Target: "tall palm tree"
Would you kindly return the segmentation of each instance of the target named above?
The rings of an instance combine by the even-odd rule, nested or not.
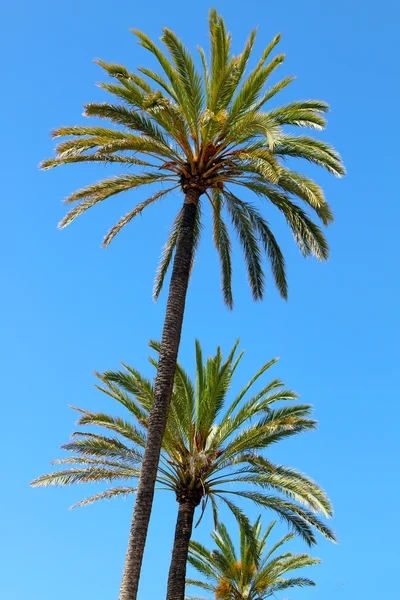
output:
[[[150,184],[157,184],[157,190],[138,204],[115,224],[105,237],[103,245],[107,246],[120,230],[147,207],[176,190],[180,190],[184,197],[164,249],[155,282],[154,297],[159,295],[169,266],[173,262],[155,391],[155,397],[136,500],[120,600],[135,600],[153,498],[158,463],[172,390],[190,272],[200,236],[203,199],[209,200],[213,217],[213,238],[220,259],[223,298],[230,308],[233,302],[231,283],[231,236],[224,215],[229,219],[242,247],[253,299],[262,299],[264,291],[263,253],[268,257],[275,282],[282,296],[287,296],[284,258],[281,249],[259,207],[240,196],[242,192],[251,191],[263,203],[274,206],[283,214],[302,253],[326,260],[329,248],[320,228],[297,202],[303,203],[327,226],[333,217],[322,190],[314,181],[294,170],[286,159],[299,158],[323,167],[338,177],[345,173],[339,154],[330,146],[312,137],[284,132],[285,125],[318,129],[324,128],[328,104],[317,100],[298,101],[274,108],[268,108],[269,101],[292,81],[293,77],[286,77],[267,88],[272,72],[285,60],[283,53],[270,60],[270,55],[281,38],[277,35],[263,52],[257,64],[245,75],[255,42],[256,30],[252,32],[241,54],[234,57],[231,52],[231,37],[221,16],[211,9],[209,19],[211,47],[210,59],[199,49],[202,67],[199,72],[192,56],[175,34],[165,27],[161,38],[169,57],[145,34],[137,30],[133,31],[140,44],[154,56],[161,68],[160,73],[141,66],[135,74],[119,64],[96,61],[116,81],[99,85],[115,97],[117,103],[93,103],[85,106],[85,116],[108,120],[110,127],[96,125],[65,127],[54,130],[53,138],[70,137],[57,146],[55,158],[42,162],[42,168],[47,169],[63,164],[83,162],[113,164],[129,170],[74,192],[66,200],[66,205],[75,204],[61,222],[63,228],[85,211],[112,196]]]
[[[195,541],[190,542],[189,562],[198,572],[204,576],[205,580],[187,580],[187,584],[199,587],[213,593],[216,600],[264,600],[272,596],[277,592],[294,587],[315,586],[312,580],[302,577],[295,577],[285,578],[286,574],[295,570],[320,563],[319,559],[313,558],[307,554],[295,554],[288,552],[275,556],[277,550],[294,537],[293,533],[288,534],[270,547],[267,546],[271,532],[276,522],[272,522],[263,533],[259,519],[252,528],[256,544],[251,544],[244,528],[240,526],[240,545],[238,554],[226,527],[222,523],[218,523],[216,529],[211,535],[217,547],[211,551]],[[187,600],[205,600],[198,598],[192,599],[188,596]]]
[[[277,402],[294,400],[298,396],[293,392],[283,388],[284,383],[275,379],[254,393],[253,385],[277,360],[272,360],[262,366],[238,395],[228,402],[228,393],[232,378],[243,353],[236,358],[237,343],[224,361],[220,349],[203,364],[201,345],[196,341],[196,383],[192,382],[186,370],[178,363],[157,478],[158,484],[164,489],[173,491],[179,504],[174,544],[168,582],[167,600],[183,600],[184,596],[187,557],[196,507],[201,506],[200,520],[207,504],[211,505],[215,520],[221,503],[230,510],[251,540],[251,528],[245,514],[234,500],[243,498],[276,512],[310,545],[315,543],[314,528],[333,541],[334,535],[315,513],[331,516],[332,510],[328,497],[316,483],[294,469],[271,463],[264,454],[270,445],[301,432],[314,429],[316,422],[310,418],[311,406],[295,404],[278,408],[272,406]],[[72,466],[36,479],[31,485],[42,486],[103,481],[124,481],[121,486],[111,488],[78,503],[84,505],[98,500],[137,492],[135,481],[139,478],[149,431],[151,410],[154,403],[155,389],[151,381],[132,368],[125,365],[125,371],[107,372],[98,376],[102,384],[98,388],[122,404],[130,413],[131,421],[78,409],[81,414],[78,424],[101,426],[119,435],[113,437],[77,431],[63,449],[74,452],[72,456],[59,460],[54,463]],[[151,341],[151,347],[159,353],[160,344]],[[157,368],[158,362],[151,357],[152,364]]]

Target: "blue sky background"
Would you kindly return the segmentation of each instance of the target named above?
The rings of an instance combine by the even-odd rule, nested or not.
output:
[[[40,0],[4,4],[1,18],[2,80],[2,201],[0,328],[1,334],[2,413],[0,597],[15,600],[116,599],[121,575],[133,501],[116,501],[69,512],[67,507],[95,490],[87,488],[32,490],[27,483],[47,470],[49,461],[62,455],[58,449],[74,429],[75,417],[68,404],[113,412],[117,411],[94,387],[93,370],[117,368],[121,359],[149,373],[147,339],[160,336],[165,305],[165,293],[157,305],[151,301],[152,282],[161,248],[180,199],[178,195],[137,219],[105,252],[99,246],[104,233],[143,193],[112,199],[60,233],[55,225],[65,212],[60,201],[73,190],[111,173],[105,168],[76,165],[45,173],[36,168],[40,160],[51,155],[53,144],[47,133],[56,126],[82,123],[82,104],[105,99],[105,94],[94,85],[103,75],[92,61],[96,56],[134,68],[149,61],[128,30],[134,26],[157,38],[163,25],[175,29],[191,49],[207,42],[207,2],[70,1],[63,3]],[[349,175],[340,181],[322,172],[317,173],[337,218],[328,233],[332,255],[328,265],[301,258],[282,220],[272,210],[265,210],[283,246],[288,264],[290,300],[284,304],[270,282],[264,303],[252,303],[239,252],[234,255],[236,308],[231,314],[224,308],[219,291],[218,263],[212,247],[209,227],[205,230],[189,293],[180,357],[189,370],[193,366],[193,339],[198,336],[208,353],[219,343],[227,351],[238,336],[246,353],[235,385],[243,385],[264,360],[282,357],[272,372],[301,394],[301,400],[314,404],[319,430],[276,447],[273,458],[308,472],[329,491],[336,510],[334,526],[342,542],[337,547],[322,540],[313,551],[324,563],[308,572],[318,582],[318,588],[283,595],[292,599],[393,598],[397,586],[388,574],[396,572],[398,548],[398,393],[397,389],[399,317],[398,244],[399,203],[397,182],[399,158],[398,7],[394,1],[317,2],[289,0],[283,3],[232,0],[215,2],[233,33],[234,51],[238,54],[250,29],[259,24],[258,52],[280,31],[284,34],[280,49],[288,55],[279,75],[297,74],[298,78],[280,99],[316,98],[328,100],[333,108],[324,137],[341,150]],[[139,599],[163,598],[177,507],[172,496],[159,494],[155,504]],[[207,543],[212,521],[206,517],[194,536]]]

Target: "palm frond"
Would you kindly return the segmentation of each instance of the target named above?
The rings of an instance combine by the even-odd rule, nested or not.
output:
[[[72,509],[78,507],[82,507],[91,504],[100,500],[108,499],[119,497],[125,497],[137,491],[137,488],[129,487],[120,487],[118,488],[111,488],[102,493],[96,494],[92,496],[80,501],[76,503],[70,507]]]
[[[200,117],[204,100],[203,87],[201,78],[197,71],[192,58],[190,54],[173,32],[167,28],[163,28],[163,33],[162,40],[167,47],[173,59],[182,86],[185,93],[185,106],[190,117],[190,121],[192,128],[193,137],[197,139]]]
[[[153,203],[157,200],[166,195],[178,187],[179,186],[175,186],[162,190],[161,190],[155,194],[151,197],[137,205],[133,210],[129,212],[116,223],[110,230],[105,237],[102,243],[103,247],[107,247],[114,238],[121,230],[124,226],[135,218],[139,214],[148,206]]]
[[[222,194],[217,190],[213,190],[212,198],[213,214],[213,239],[220,259],[221,269],[221,284],[224,300],[228,308],[232,309],[233,305],[232,282],[231,246],[230,236],[226,225],[221,215],[222,201]]]
[[[172,180],[164,176],[148,173],[140,176],[132,175],[116,176],[84,188],[70,195],[65,201],[65,203],[71,203],[81,201],[76,207],[69,211],[59,224],[59,228],[63,228],[70,224],[74,219],[93,206],[112,196],[121,192],[130,190],[150,183],[166,181]],[[149,201],[141,210],[151,202]],[[133,218],[134,214],[129,220]]]
[[[310,137],[302,136],[295,137],[285,136],[285,140],[274,149],[274,153],[279,156],[301,158],[311,162],[326,169],[334,175],[338,177],[344,176],[346,172],[344,168],[339,154],[330,146],[324,142],[315,139]]]
[[[261,262],[261,251],[259,242],[247,214],[232,193],[225,190],[223,193],[226,200],[226,207],[231,217],[233,225],[235,229],[242,247],[247,269],[248,279],[254,300],[262,299],[264,290],[264,274]]]

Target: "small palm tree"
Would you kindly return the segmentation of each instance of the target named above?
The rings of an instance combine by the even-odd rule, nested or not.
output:
[[[210,61],[199,48],[203,69],[198,71],[192,56],[174,33],[165,27],[162,39],[169,57],[142,31],[133,31],[140,44],[154,56],[161,68],[161,73],[142,67],[135,74],[121,65],[96,61],[115,82],[99,84],[116,99],[116,103],[92,103],[85,106],[85,116],[99,118],[109,123],[109,128],[98,125],[63,127],[52,132],[55,138],[71,138],[58,144],[55,158],[42,162],[43,169],[71,163],[97,163],[118,166],[129,170],[74,192],[66,200],[66,205],[76,204],[60,223],[63,228],[87,210],[113,196],[154,183],[158,187],[147,199],[138,203],[110,229],[103,242],[105,247],[129,223],[146,208],[178,189],[185,199],[172,226],[171,234],[165,246],[155,283],[154,298],[158,297],[169,266],[173,262],[153,408],[139,484],[120,599],[135,600],[153,498],[158,463],[172,390],[190,272],[200,235],[203,198],[209,201],[214,221],[213,238],[221,263],[223,298],[230,308],[233,302],[231,283],[231,239],[224,213],[229,219],[242,247],[250,285],[254,299],[262,299],[264,292],[263,253],[268,257],[276,284],[282,296],[287,298],[287,285],[282,251],[259,207],[241,197],[242,192],[251,191],[262,205],[274,207],[283,214],[302,253],[326,260],[329,248],[320,228],[297,202],[303,203],[326,226],[333,217],[322,190],[315,182],[292,168],[291,159],[302,159],[323,167],[338,177],[345,173],[338,153],[329,145],[312,137],[283,132],[285,125],[317,129],[323,129],[328,105],[318,100],[298,101],[268,109],[269,103],[294,77],[287,77],[267,88],[272,72],[284,61],[284,54],[269,59],[280,38],[278,34],[267,47],[255,67],[245,76],[255,42],[256,30],[251,33],[242,53],[237,56],[231,55],[231,37],[221,17],[211,9],[209,20],[211,46]]]
[[[168,581],[168,600],[183,600],[184,594],[187,556],[196,507],[201,506],[201,517],[209,502],[216,520],[219,502],[228,507],[251,540],[251,527],[243,511],[231,497],[248,499],[260,506],[276,511],[309,545],[315,543],[313,527],[333,541],[335,536],[314,513],[320,513],[328,517],[332,515],[332,507],[326,495],[316,483],[294,469],[271,463],[264,454],[271,444],[315,427],[315,421],[309,418],[312,406],[296,404],[274,409],[275,402],[296,400],[296,393],[283,388],[283,383],[276,378],[257,392],[251,392],[255,383],[277,360],[266,363],[227,406],[228,392],[232,378],[243,353],[236,358],[237,343],[224,362],[220,349],[203,364],[201,345],[196,341],[196,381],[195,385],[181,365],[177,365],[172,399],[157,478],[158,484],[164,489],[173,491],[179,504],[172,558]],[[146,445],[151,411],[154,401],[154,385],[136,370],[125,365],[125,371],[107,372],[98,376],[102,384],[98,388],[122,404],[130,413],[131,421],[78,409],[82,415],[77,424],[99,426],[117,433],[117,438],[79,431],[73,434],[73,440],[62,447],[75,454],[54,463],[75,465],[36,479],[31,485],[43,486],[102,481],[122,481],[123,485],[111,488],[78,503],[82,506],[98,500],[137,492],[134,482],[139,477]],[[159,343],[151,342],[151,347],[158,352],[160,347]],[[151,357],[151,363],[157,368],[158,362]]]
[[[233,542],[226,527],[222,523],[218,523],[216,529],[211,535],[217,547],[211,551],[195,541],[190,542],[188,561],[195,569],[205,577],[205,581],[189,579],[186,585],[193,585],[213,593],[216,600],[264,600],[279,591],[294,587],[315,586],[314,582],[307,578],[301,577],[295,577],[285,578],[286,574],[300,568],[319,564],[321,560],[313,558],[307,554],[295,554],[288,552],[275,556],[276,551],[295,536],[290,533],[268,548],[269,536],[276,522],[272,522],[263,533],[259,519],[252,528],[255,544],[250,542],[244,528],[240,526],[240,547],[238,556]],[[204,600],[199,598],[191,599],[188,596],[187,600]]]

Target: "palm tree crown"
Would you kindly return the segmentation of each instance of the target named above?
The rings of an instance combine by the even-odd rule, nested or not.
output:
[[[213,593],[216,600],[263,600],[273,595],[277,592],[293,587],[312,586],[316,584],[311,580],[303,577],[295,577],[285,578],[286,574],[294,570],[321,563],[319,559],[313,558],[307,554],[295,554],[288,552],[275,556],[276,551],[287,542],[294,537],[293,533],[287,535],[268,548],[270,534],[276,522],[272,522],[263,533],[259,519],[252,528],[255,540],[255,548],[249,541],[243,528],[240,528],[240,543],[238,555],[231,537],[223,523],[219,523],[216,529],[211,535],[217,547],[211,551],[194,540],[190,544],[189,563],[201,574],[206,578],[202,580],[187,579],[187,584],[199,587]]]
[[[317,422],[309,418],[312,406],[295,404],[278,408],[272,407],[276,402],[294,400],[298,395],[283,387],[283,383],[276,379],[248,397],[257,379],[277,361],[267,362],[228,405],[227,396],[232,377],[243,354],[235,358],[237,343],[224,362],[220,348],[204,365],[200,344],[196,341],[196,383],[194,384],[181,365],[177,365],[173,394],[158,472],[157,480],[160,487],[174,492],[179,503],[188,501],[195,507],[202,504],[201,516],[209,501],[216,521],[219,502],[225,504],[249,534],[249,522],[242,510],[231,497],[249,499],[259,506],[272,509],[310,544],[315,543],[313,527],[334,542],[334,534],[315,514],[319,513],[328,517],[332,516],[332,507],[326,494],[316,483],[295,469],[273,464],[266,458],[265,453],[269,446],[283,439],[314,428]],[[133,493],[137,488],[131,483],[139,477],[149,416],[153,401],[153,384],[136,370],[125,365],[125,371],[107,372],[98,376],[102,384],[98,388],[122,404],[130,413],[131,421],[101,413],[94,413],[76,408],[82,414],[77,424],[99,426],[117,433],[116,437],[78,431],[63,448],[74,453],[67,458],[56,460],[54,464],[72,464],[73,468],[66,468],[40,477],[33,482],[34,486],[62,485],[103,481],[122,481],[123,485],[111,488],[78,503],[84,505],[102,499]],[[159,344],[151,341],[151,347],[158,352]],[[152,364],[157,368],[157,361],[151,358]]]
[[[240,197],[243,188],[275,206],[284,216],[302,253],[322,260],[328,257],[328,246],[321,229],[297,202],[302,202],[327,226],[333,217],[322,190],[314,181],[292,169],[286,159],[301,158],[323,167],[338,177],[345,173],[340,157],[331,146],[312,137],[284,132],[284,126],[324,129],[328,104],[317,100],[295,101],[283,106],[268,108],[270,100],[295,78],[287,77],[266,88],[272,73],[284,60],[284,54],[269,58],[281,38],[278,34],[264,51],[255,67],[246,73],[256,37],[254,29],[240,55],[231,55],[231,37],[221,17],[211,9],[209,21],[211,48],[210,58],[199,48],[203,69],[199,71],[192,56],[175,34],[165,27],[161,38],[169,57],[141,31],[133,31],[142,46],[155,56],[161,68],[161,73],[142,67],[135,74],[119,64],[96,61],[116,82],[99,84],[116,98],[117,103],[93,103],[86,105],[84,115],[110,121],[110,127],[92,126],[62,127],[53,131],[53,137],[71,137],[57,146],[55,158],[43,162],[41,167],[48,169],[62,164],[82,162],[109,163],[136,170],[114,176],[74,192],[66,200],[66,204],[77,203],[59,224],[64,227],[89,208],[116,194],[149,184],[158,184],[159,189],[139,203],[108,232],[103,243],[106,247],[117,233],[148,206],[178,188],[198,206],[194,248],[198,244],[201,227],[201,195],[208,199],[212,209],[214,242],[220,258],[223,296],[228,306],[232,306],[231,273],[231,239],[225,216],[230,220],[242,247],[253,297],[262,299],[264,288],[263,251],[269,259],[276,284],[282,296],[286,298],[287,290],[284,259],[280,248],[267,222],[256,205]],[[182,225],[183,215],[183,209],[177,215],[163,253],[155,284],[154,295],[158,297],[175,249]]]

